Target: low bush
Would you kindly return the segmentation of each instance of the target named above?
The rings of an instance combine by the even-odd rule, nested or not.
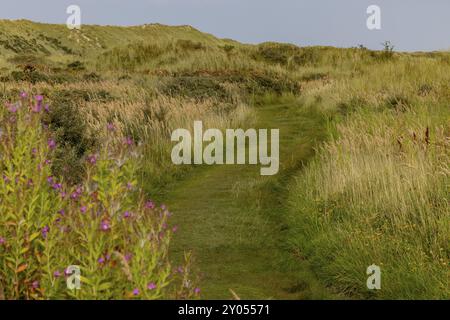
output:
[[[168,221],[171,214],[165,206],[158,207],[151,200],[145,200],[136,180],[138,150],[130,138],[123,141],[114,138],[114,127],[108,126],[108,133],[101,149],[86,158],[86,179],[76,186],[69,187],[60,177],[52,175],[51,168],[58,145],[54,136],[43,122],[42,115],[52,111],[43,102],[42,96],[30,99],[23,93],[20,101],[6,106],[0,110],[0,172],[0,297],[6,299],[133,299],[194,298],[200,292],[191,280],[189,263],[173,269],[168,258],[169,241],[176,228],[169,228]],[[68,286],[77,282],[70,282],[78,277],[80,281],[79,289]],[[79,270],[79,276],[73,270]]]
[[[200,42],[195,42],[191,40],[190,40],[181,39],[176,42],[176,46],[186,51],[193,50],[200,50],[205,49],[205,46]]]
[[[189,77],[177,77],[171,78],[163,83],[161,90],[163,93],[173,97],[176,96],[180,96],[193,98],[201,100],[207,99],[212,97],[216,97],[222,99],[229,99],[228,94],[226,90],[217,81],[212,78],[206,77]]]

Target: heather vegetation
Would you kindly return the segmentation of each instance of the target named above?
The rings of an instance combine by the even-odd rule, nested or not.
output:
[[[450,54],[444,52],[422,53],[397,53],[388,41],[378,52],[363,48],[301,47],[289,44],[267,43],[252,45],[219,39],[186,26],[176,27],[149,25],[128,28],[85,26],[80,30],[25,21],[0,21],[0,173],[0,297],[8,299],[45,299],[200,298],[217,298],[365,298],[449,298],[450,221],[449,212]],[[253,166],[175,166],[170,159],[172,144],[169,137],[174,128],[192,128],[194,120],[202,120],[207,128],[280,128],[281,168],[277,177],[260,177]],[[373,263],[382,268],[382,290],[370,292],[366,286],[366,268]],[[81,266],[83,290],[67,290],[65,269],[71,265]]]

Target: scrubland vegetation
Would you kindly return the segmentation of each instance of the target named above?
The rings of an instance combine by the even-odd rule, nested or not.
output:
[[[449,118],[449,65],[446,55],[395,55],[391,60],[380,64],[361,66],[358,76],[338,80],[312,90],[305,103],[313,103],[328,113],[332,112],[336,120],[330,131],[331,139],[318,148],[318,155],[297,178],[290,190],[291,210],[289,222],[293,227],[291,240],[312,263],[319,276],[332,286],[352,296],[396,299],[431,298],[449,298],[449,246],[450,242],[449,205]],[[362,290],[360,284],[366,278],[361,270],[373,263],[382,266],[383,290],[373,293]]]
[[[280,177],[257,181],[238,192],[247,202],[235,202],[245,215],[248,209],[264,216],[231,220],[200,218],[205,224],[234,222],[225,238],[247,239],[259,247],[269,238],[279,242],[270,249],[292,273],[302,274],[305,262],[315,278],[314,284],[291,284],[291,290],[327,291],[345,298],[432,299],[449,298],[449,258],[450,254],[449,185],[450,53],[397,53],[388,48],[374,52],[361,47],[345,49],[266,43],[254,46],[216,38],[189,27],[143,26],[131,28],[86,26],[80,31],[25,21],[0,21],[0,98],[4,106],[0,113],[0,169],[4,178],[0,181],[0,297],[10,299],[99,298],[199,298],[196,270],[203,267],[187,260],[175,265],[170,254],[170,238],[177,239],[177,226],[168,224],[171,209],[156,204],[180,184],[193,179],[203,168],[174,166],[170,160],[170,134],[174,128],[190,128],[195,120],[202,120],[206,126],[220,129],[250,127],[259,122],[269,126],[287,104],[291,113],[280,139],[303,138],[297,144],[289,143],[282,155]],[[64,269],[71,265],[80,265],[86,290],[72,291],[65,288]],[[374,263],[382,268],[382,289],[374,292],[366,289],[366,268]],[[176,262],[189,248],[189,236],[193,242],[211,243],[181,224],[183,244]],[[219,216],[227,214],[220,199],[210,198],[206,204]],[[231,264],[224,275],[237,283],[244,280]],[[188,202],[180,200],[175,215],[193,211]],[[224,179],[237,180],[233,192],[243,183],[227,173]],[[245,252],[235,251],[234,259],[245,259]],[[272,276],[262,271],[261,284]],[[275,292],[266,297],[285,297],[283,293]],[[265,220],[276,220],[275,228]]]

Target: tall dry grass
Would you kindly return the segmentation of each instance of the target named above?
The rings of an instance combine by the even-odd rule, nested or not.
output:
[[[297,179],[291,190],[290,202],[291,208],[290,221],[293,227],[291,240],[296,248],[311,259],[314,269],[330,286],[358,297],[370,297],[394,299],[430,299],[450,297],[449,283],[450,277],[450,221],[449,216],[450,150],[449,65],[436,58],[404,56],[373,66],[366,66],[352,77],[336,78],[325,84],[310,84],[305,101],[316,104],[322,111],[333,115],[338,124],[330,126],[330,141],[321,147],[316,158]],[[377,292],[366,290],[366,268],[374,262],[382,269],[382,289]]]

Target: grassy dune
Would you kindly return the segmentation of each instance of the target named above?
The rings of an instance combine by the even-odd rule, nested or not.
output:
[[[448,106],[449,91],[448,62],[435,57],[402,55],[380,65],[363,67],[358,76],[338,79],[305,98],[311,100],[319,98],[318,108],[335,113],[337,120],[330,131],[333,137],[319,149],[317,157],[296,179],[290,191],[292,236],[293,245],[303,249],[320,277],[330,285],[353,296],[364,298],[412,299],[417,298],[449,298],[449,206],[449,130],[450,110]],[[382,267],[383,289],[375,293],[363,289],[365,277],[363,270],[373,263]]]
[[[300,47],[288,44],[268,43],[249,45],[217,38],[188,26],[170,27],[157,24],[133,27],[85,26],[80,30],[68,30],[65,26],[2,20],[0,24],[0,100],[14,103],[21,91],[44,96],[52,111],[44,117],[58,146],[52,154],[52,173],[74,187],[90,180],[87,159],[101,149],[108,134],[106,127],[113,127],[118,140],[131,139],[140,148],[135,178],[146,197],[167,203],[174,211],[179,230],[162,254],[169,253],[172,268],[178,264],[186,251],[192,251],[197,262],[194,266],[206,298],[231,297],[230,289],[243,298],[386,298],[390,299],[449,298],[450,219],[449,212],[450,54],[445,52],[419,53],[399,53],[388,50],[371,51],[364,48]],[[191,128],[194,120],[202,120],[206,126],[220,129],[246,127],[280,128],[281,174],[268,179],[259,177],[252,166],[222,167],[174,166],[170,160],[170,133],[176,128]],[[46,296],[30,286],[30,277],[45,279],[40,266],[14,276],[17,290],[2,290],[16,298],[41,298]],[[382,269],[382,289],[375,292],[366,289],[366,268],[374,263]],[[10,246],[0,250],[0,289],[10,287],[9,276]],[[11,243],[18,234],[5,214],[1,216],[0,237]],[[171,290],[167,291],[152,297],[198,297],[198,293]],[[29,259],[30,265],[36,262],[24,248],[16,248],[14,259]],[[110,292],[95,298],[135,298],[128,292]],[[90,273],[103,276],[97,281],[112,281],[110,276],[89,265]],[[119,270],[115,270],[114,281],[127,282]],[[39,233],[41,226],[30,224],[30,232]],[[0,202],[1,211],[6,212],[10,209]],[[127,283],[118,287],[129,291]]]

